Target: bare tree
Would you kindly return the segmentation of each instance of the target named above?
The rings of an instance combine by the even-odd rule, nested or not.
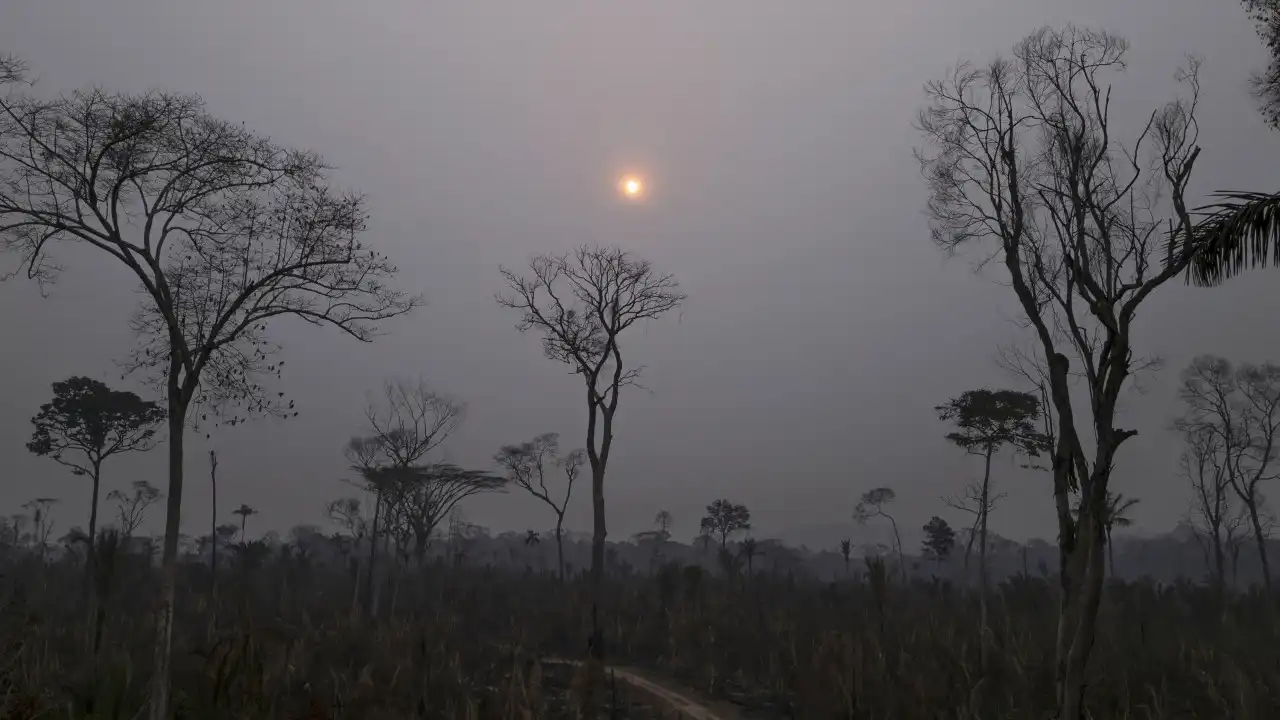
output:
[[[366,419],[372,431],[373,443],[367,443],[361,452],[374,453],[371,464],[406,467],[417,463],[454,433],[465,419],[466,406],[432,390],[423,379],[412,381],[397,379],[385,382],[381,399],[371,401],[366,410]]]
[[[898,560],[900,577],[905,585],[906,579],[906,570],[901,541],[895,518],[885,509],[896,500],[896,494],[891,488],[883,487],[873,489],[863,493],[855,509],[853,517],[858,523],[863,524],[876,517],[881,517],[886,519],[890,522],[894,539],[894,547]]]
[[[1064,720],[1083,718],[1086,670],[1094,643],[1098,604],[1105,572],[1105,512],[1108,483],[1119,447],[1137,431],[1116,426],[1117,404],[1136,366],[1131,331],[1139,307],[1158,288],[1187,269],[1197,251],[1189,238],[1193,223],[1184,198],[1197,156],[1198,65],[1194,61],[1179,76],[1192,95],[1155,110],[1126,142],[1111,119],[1111,90],[1106,75],[1123,69],[1128,44],[1108,33],[1069,27],[1064,30],[1040,29],[1015,47],[1012,59],[999,59],[982,68],[961,64],[945,79],[927,84],[930,105],[920,114],[919,127],[928,146],[918,154],[931,193],[928,206],[934,240],[948,251],[983,245],[982,256],[999,263],[1045,358],[1056,431],[1052,467],[1059,536],[1062,593],[1056,647],[1057,715]],[[1073,357],[1090,404],[1079,420],[1069,386]],[[1079,422],[1090,423],[1094,444],[1086,449]],[[1073,518],[1071,495],[1083,497],[1084,514]]]
[[[23,509],[30,511],[33,528],[33,538],[37,546],[40,559],[43,562],[48,543],[48,539],[53,530],[54,524],[52,517],[52,507],[60,501],[56,498],[46,497],[38,497],[22,505]]]
[[[592,475],[593,535],[591,573],[593,592],[591,653],[598,660],[604,656],[599,610],[605,561],[606,520],[604,494],[604,478],[613,443],[614,420],[622,388],[636,383],[643,368],[624,364],[620,340],[623,333],[640,321],[655,319],[679,307],[685,298],[672,274],[658,274],[649,263],[617,248],[581,246],[571,254],[537,256],[529,264],[529,277],[501,268],[509,293],[497,297],[498,304],[521,312],[518,330],[536,329],[543,337],[543,347],[548,358],[567,364],[584,380],[587,409],[586,452]]]
[[[972,549],[979,536],[983,517],[988,515],[1007,497],[1007,493],[993,490],[989,483],[985,489],[983,481],[978,480],[967,483],[961,495],[945,496],[941,498],[946,506],[973,516],[973,521],[966,533],[966,544],[963,562],[967,577]]]
[[[1280,428],[1280,366],[1243,364],[1237,368],[1225,359],[1206,355],[1197,357],[1183,373],[1180,395],[1186,405],[1185,415],[1175,422],[1175,427],[1189,434],[1206,433],[1210,438],[1200,439],[1201,451],[1215,455],[1209,462],[1220,464],[1222,474],[1247,511],[1263,572],[1264,585],[1270,591],[1272,580],[1266,544],[1270,524],[1265,522],[1261,484],[1280,475],[1273,463],[1280,452],[1277,442],[1277,432]]]
[[[153,92],[138,95],[114,94],[95,89],[45,101],[23,94],[0,96],[0,247],[16,254],[28,276],[44,283],[60,269],[50,254],[58,244],[82,245],[133,272],[145,299],[133,321],[141,341],[127,368],[140,371],[165,389],[169,424],[169,489],[149,718],[163,720],[169,713],[169,667],[183,487],[184,432],[198,405],[236,424],[244,418],[230,409],[289,416],[293,407],[259,385],[260,375],[280,372],[266,327],[284,315],[335,327],[362,342],[374,339],[379,321],[403,314],[421,302],[386,285],[396,268],[360,242],[367,215],[362,197],[336,193],[327,187],[327,166],[315,154],[284,149],[237,124],[211,117],[196,96]]]
[[[121,536],[126,541],[130,539],[145,520],[147,509],[163,497],[162,492],[144,480],[132,482],[132,494],[126,494],[118,490],[113,491],[108,495],[108,499],[116,503]]]
[[[558,575],[561,582],[565,580],[565,571],[562,536],[564,518],[574,485],[585,458],[584,450],[575,450],[562,457],[558,456],[558,433],[546,433],[518,445],[503,446],[493,459],[506,471],[508,479],[550,507],[556,515],[555,531],[557,547]],[[565,476],[563,497],[553,499],[546,483],[546,477],[553,467],[562,470]]]

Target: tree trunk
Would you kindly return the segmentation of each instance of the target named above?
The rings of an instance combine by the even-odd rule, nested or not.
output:
[[[182,506],[185,417],[187,409],[187,396],[178,383],[178,364],[176,353],[171,365],[168,387],[169,482],[159,595],[155,613],[155,639],[148,720],[170,720],[170,671],[175,597],[176,593],[178,541]]]
[[[365,579],[366,588],[365,593],[367,615],[372,619],[376,619],[377,613],[375,592],[376,586],[376,575],[378,547],[379,525],[382,501],[381,494],[375,491],[375,513],[372,524],[369,555],[367,565]]]
[[[1078,529],[1078,543],[1070,553],[1067,563],[1068,570],[1063,589],[1070,588],[1063,597],[1063,608],[1058,631],[1058,700],[1060,720],[1085,720],[1084,693],[1087,685],[1086,678],[1087,663],[1095,640],[1097,615],[1104,575],[1103,532],[1095,518],[1089,516]]]
[[[217,460],[216,450],[210,449],[211,514],[211,602],[213,610],[213,627],[216,632],[218,626],[219,610],[219,592],[217,554],[218,547],[217,524],[217,484],[216,480]]]
[[[894,535],[896,548],[896,552],[898,559],[900,579],[904,586],[907,584],[907,572],[904,560],[901,541],[896,522],[893,517],[886,515],[890,521]]]
[[[1272,589],[1272,582],[1265,542],[1266,538],[1260,521],[1255,492],[1252,500],[1247,503],[1254,536],[1260,560],[1264,583],[1264,587],[1269,594]]]
[[[597,462],[592,469],[592,489],[593,525],[591,576],[592,592],[592,633],[591,654],[594,659],[603,661],[604,656],[602,627],[600,621],[600,607],[603,597],[603,582],[605,555],[605,543],[607,535],[605,505],[603,490],[604,472],[604,462]]]
[[[979,576],[980,630],[980,669],[985,673],[988,666],[988,589],[989,583],[987,565],[987,547],[989,500],[989,485],[992,457],[995,446],[988,444],[985,454],[985,463],[979,510]]]
[[[100,471],[101,459],[92,462],[92,491],[87,550],[84,583],[84,592],[87,599],[88,615],[87,620],[88,634],[87,641],[96,654],[97,643],[95,639],[98,635],[95,629],[99,606],[101,601],[98,595],[95,579],[97,565],[96,550],[96,538],[100,483]]]
[[[1112,529],[1108,526],[1105,532],[1108,564],[1108,570],[1107,577],[1115,578],[1115,570],[1114,547]]]
[[[565,570],[563,548],[563,533],[562,529],[563,523],[563,512],[557,515],[556,534],[558,569],[559,579],[561,583],[565,583]]]

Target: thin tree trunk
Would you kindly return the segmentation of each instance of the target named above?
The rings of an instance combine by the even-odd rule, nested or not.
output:
[[[174,608],[176,598],[178,541],[180,527],[183,484],[184,437],[187,400],[185,391],[178,383],[179,361],[175,352],[171,364],[168,386],[169,464],[169,482],[159,595],[156,608],[154,658],[152,672],[148,720],[170,720],[170,673]]]
[[[1270,593],[1272,589],[1272,583],[1268,557],[1265,544],[1266,538],[1261,525],[1256,499],[1247,503],[1254,536],[1261,564],[1265,589]]]
[[[367,564],[365,580],[366,588],[365,593],[367,613],[371,619],[376,619],[377,613],[375,600],[376,574],[378,547],[379,525],[382,501],[381,494],[375,491],[375,513],[372,526],[369,555]]]
[[[994,446],[989,444],[986,449],[984,475],[982,486],[979,511],[979,576],[980,628],[980,666],[984,674],[988,666],[988,648],[989,644],[988,633],[988,596],[989,584],[987,564],[987,548],[989,501],[989,486],[992,456],[994,451]]]
[[[604,469],[603,463],[596,463],[592,471],[592,489],[593,525],[591,579],[592,589],[592,640],[591,648],[592,656],[597,660],[604,661],[603,634],[600,616],[600,607],[603,597],[603,582],[605,555],[605,542],[607,535],[605,505],[603,491]]]
[[[213,610],[213,626],[216,632],[218,626],[219,608],[218,556],[217,513],[217,484],[216,473],[218,464],[216,450],[210,449],[211,517],[211,599]]]
[[[563,513],[559,513],[557,517],[556,534],[558,569],[559,579],[561,583],[565,583],[565,570],[563,548],[563,533],[562,529],[563,523]]]
[[[101,460],[96,460],[92,466],[92,491],[87,550],[84,580],[84,591],[87,602],[88,613],[87,620],[88,634],[87,641],[96,653],[95,627],[98,610],[101,600],[98,595],[95,579],[97,565],[96,550],[96,539],[100,484],[100,468]]]

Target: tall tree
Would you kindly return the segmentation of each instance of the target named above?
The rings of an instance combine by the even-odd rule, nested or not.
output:
[[[1184,416],[1175,422],[1175,427],[1187,433],[1204,432],[1216,438],[1211,450],[1219,454],[1226,480],[1247,511],[1262,569],[1265,588],[1272,589],[1272,577],[1266,544],[1269,529],[1264,521],[1262,485],[1278,476],[1276,463],[1280,446],[1280,366],[1243,364],[1236,368],[1225,358],[1205,355],[1195,358],[1182,375],[1182,386],[1179,393],[1186,406]]]
[[[102,464],[110,457],[130,452],[150,450],[153,446],[157,429],[164,418],[164,411],[157,403],[143,400],[133,392],[113,390],[103,383],[90,378],[77,376],[53,384],[53,400],[42,406],[32,422],[36,429],[26,447],[36,455],[49,457],[72,470],[75,475],[88,476],[92,483],[91,503],[88,527],[88,556],[87,571],[91,578],[97,527]]]
[[[866,491],[860,498],[853,515],[854,520],[861,524],[865,523],[874,518],[879,517],[889,520],[892,529],[894,541],[894,547],[898,560],[899,572],[901,580],[905,585],[906,579],[906,569],[901,540],[895,518],[886,510],[896,499],[896,493],[890,488],[882,487]]]
[[[117,94],[95,89],[47,100],[19,92],[0,96],[0,248],[16,254],[29,277],[44,282],[59,269],[50,253],[59,245],[81,245],[133,275],[145,297],[132,324],[141,339],[130,365],[164,388],[169,429],[169,487],[149,718],[167,720],[170,710],[169,679],[183,485],[184,432],[198,405],[235,423],[243,419],[231,408],[287,416],[295,412],[257,382],[263,373],[280,371],[266,328],[285,315],[336,328],[361,341],[374,340],[379,321],[406,313],[421,302],[387,285],[395,266],[360,242],[367,215],[363,198],[328,189],[328,167],[313,153],[286,149],[236,124],[211,117],[198,97],[171,93]]]
[[[1156,109],[1126,140],[1111,117],[1109,75],[1123,69],[1128,43],[1108,33],[1071,27],[1062,30],[1040,29],[1015,46],[1012,59],[1000,58],[985,66],[959,65],[947,78],[927,84],[929,103],[918,121],[927,146],[918,154],[930,193],[928,206],[934,241],[949,251],[971,248],[996,260],[1045,358],[1056,429],[1052,466],[1060,553],[1061,587],[1055,675],[1059,719],[1083,719],[1087,667],[1095,639],[1097,613],[1105,571],[1105,512],[1107,487],[1119,448],[1137,431],[1116,426],[1117,406],[1137,365],[1131,333],[1139,308],[1157,289],[1187,269],[1196,255],[1186,194],[1198,154],[1198,80],[1196,63],[1179,73],[1191,96]],[[1072,362],[1090,404],[1079,417],[1071,390]],[[1085,511],[1077,522],[1071,511],[1073,494],[1082,495]],[[1086,432],[1097,441],[1088,446],[1081,440]]]
[[[587,409],[586,452],[592,476],[593,531],[591,577],[593,592],[591,653],[597,661],[604,658],[602,627],[599,619],[605,558],[606,521],[604,491],[604,480],[614,437],[614,421],[622,389],[637,382],[643,368],[624,364],[620,337],[641,321],[656,319],[680,306],[685,297],[673,275],[656,273],[650,263],[618,248],[582,246],[567,255],[542,255],[531,260],[527,277],[502,267],[507,293],[497,296],[498,304],[520,312],[519,331],[537,330],[542,336],[544,353],[551,359],[568,365],[583,379]]]
[[[971,454],[981,457],[984,462],[984,473],[975,499],[979,568],[980,628],[983,633],[985,649],[988,615],[989,579],[987,565],[987,538],[990,509],[993,505],[991,491],[991,463],[995,454],[1005,448],[1034,457],[1050,450],[1049,439],[1036,428],[1041,413],[1040,400],[1034,394],[1010,390],[984,389],[967,391],[936,408],[941,420],[953,423],[957,429],[946,436],[947,440]]]
[[[924,554],[934,559],[936,564],[940,566],[950,554],[955,544],[955,532],[944,518],[934,516],[923,527],[925,538],[923,545]]]
[[[707,515],[703,519],[704,526],[708,527],[712,533],[718,534],[721,549],[727,549],[728,537],[732,534],[750,529],[750,510],[744,505],[734,503],[726,499],[718,499],[711,503],[706,508]]]
[[[582,450],[572,451],[563,457],[559,456],[558,433],[546,433],[518,445],[503,446],[493,459],[506,471],[508,479],[551,508],[556,516],[555,530],[558,568],[558,575],[561,582],[565,580],[565,570],[563,550],[563,522],[574,484],[579,474],[585,456]],[[563,494],[553,498],[547,484],[547,475],[557,469],[562,470],[565,478]]]
[[[1231,491],[1225,461],[1222,455],[1223,441],[1212,428],[1191,426],[1182,428],[1184,447],[1180,456],[1180,472],[1193,488],[1189,521],[1205,548],[1206,560],[1211,570],[1214,589],[1221,603],[1226,591],[1225,535],[1229,533],[1233,514]]]
[[[431,532],[444,515],[436,514],[443,499],[450,507],[458,501],[439,497],[435,491],[441,489],[436,484],[411,490],[410,481],[427,481],[434,476],[409,471],[447,440],[461,426],[466,414],[466,405],[434,391],[421,377],[416,380],[395,379],[384,382],[380,398],[371,396],[364,413],[370,434],[350,440],[344,451],[351,468],[358,474],[362,487],[374,496],[374,510],[370,530],[370,543],[365,580],[365,606],[371,617],[377,617],[378,549],[385,536],[384,527],[393,516],[404,521],[405,528],[414,534],[419,559],[424,558]],[[415,505],[414,522],[400,511],[406,507],[392,507],[399,500]]]
[[[243,504],[231,513],[241,516],[241,522],[240,535],[242,544],[247,542],[245,533],[247,518],[252,515],[259,514],[257,510],[245,504]]]

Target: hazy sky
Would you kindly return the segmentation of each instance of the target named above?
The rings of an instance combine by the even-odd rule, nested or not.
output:
[[[259,528],[321,521],[323,502],[346,491],[341,445],[361,430],[365,394],[393,375],[417,377],[470,404],[469,420],[444,452],[455,463],[485,467],[498,446],[554,430],[572,448],[586,428],[579,380],[542,356],[537,338],[516,332],[514,314],[495,305],[499,266],[585,242],[617,243],[676,274],[689,296],[684,312],[635,331],[624,349],[646,369],[647,387],[624,396],[607,487],[612,540],[644,528],[659,509],[670,509],[682,540],[694,535],[703,505],[720,496],[749,505],[760,536],[807,524],[847,523],[859,492],[885,484],[898,490],[900,525],[915,529],[936,512],[961,523],[936,500],[980,473],[980,464],[946,443],[933,407],[968,388],[1011,383],[992,362],[997,344],[1019,338],[1011,292],[934,249],[922,211],[926,193],[911,154],[922,84],[962,58],[986,61],[1044,23],[1102,26],[1131,39],[1131,71],[1116,86],[1124,107],[1147,113],[1172,97],[1174,69],[1188,51],[1204,57],[1201,159],[1195,189],[1274,188],[1280,136],[1267,132],[1247,92],[1248,77],[1265,55],[1238,3],[1221,0],[905,0],[891,4],[840,0],[450,1],[222,0],[0,0],[0,49],[26,58],[47,94],[95,84],[131,92],[157,87],[201,94],[212,112],[292,145],[318,150],[337,166],[336,181],[369,194],[373,217],[367,239],[393,255],[405,288],[426,293],[429,306],[386,327],[392,334],[370,346],[297,322],[280,331],[289,370],[282,384],[302,409],[297,421],[260,420],[214,436],[224,514],[245,501],[260,509]],[[58,256],[69,269],[47,300],[21,280],[0,286],[0,512],[36,496],[62,497],[57,535],[87,514],[88,484],[24,449],[33,415],[55,381],[79,373],[121,384],[115,365],[133,342],[126,322],[137,301],[132,275],[91,250],[66,246]],[[1176,476],[1177,441],[1169,432],[1177,373],[1196,353],[1213,352],[1238,360],[1280,360],[1280,274],[1264,272],[1212,291],[1170,285],[1143,311],[1136,346],[1168,364],[1126,400],[1126,422],[1142,432],[1124,447],[1113,484],[1142,501],[1134,515],[1149,530],[1170,528],[1186,507],[1186,484]],[[1010,500],[992,517],[992,530],[1014,536],[1055,536],[1046,476],[1025,474],[1005,460],[996,469]],[[469,519],[499,529],[549,528],[554,520],[544,508],[515,493],[468,503]],[[188,447],[185,529],[202,533],[209,505],[204,438]],[[164,488],[163,452],[110,464],[106,490],[143,477]],[[613,182],[629,166],[648,174],[653,193],[643,206],[617,202]],[[569,524],[589,527],[585,483]]]

